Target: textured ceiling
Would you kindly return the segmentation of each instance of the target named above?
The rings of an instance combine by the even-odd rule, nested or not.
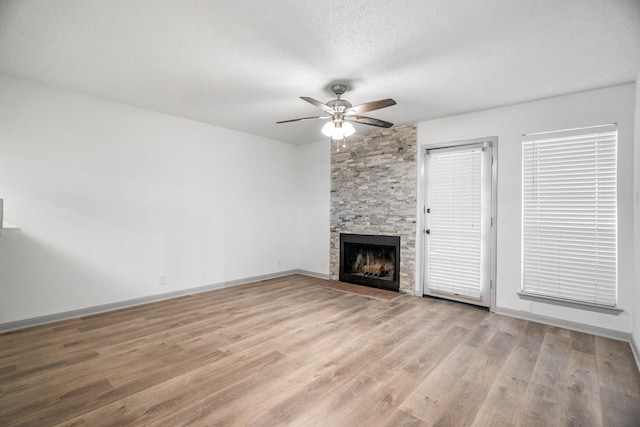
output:
[[[296,144],[322,140],[319,121],[274,124],[279,120],[315,115],[322,112],[297,97],[306,95],[324,102],[332,98],[327,86],[334,81],[348,82],[350,89],[343,97],[355,104],[391,97],[399,104],[366,115],[401,124],[634,81],[640,65],[640,0],[374,0],[358,1],[340,0],[225,0],[120,0],[98,1],[64,0],[4,0],[0,2],[0,73],[30,79],[96,96]],[[360,133],[375,128],[358,125]]]

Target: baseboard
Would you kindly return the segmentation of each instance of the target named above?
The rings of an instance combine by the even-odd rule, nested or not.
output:
[[[296,274],[318,277],[316,273],[297,270],[289,270],[280,272],[234,280],[208,285],[148,296],[112,303],[94,306],[75,310],[10,322],[0,324],[0,333],[12,331],[45,324],[91,315],[112,311],[116,310],[184,296],[235,286]]]
[[[638,369],[640,372],[640,352],[632,335],[630,342],[631,349]]]
[[[623,332],[611,329],[588,325],[576,322],[559,319],[554,318],[523,311],[514,310],[502,307],[496,307],[495,313],[554,326],[599,336],[628,342],[632,345],[632,338],[631,333]]]
[[[298,269],[296,271],[295,269],[295,274],[299,274],[312,277],[328,280],[330,280],[330,275],[328,274],[319,273],[306,270]]]

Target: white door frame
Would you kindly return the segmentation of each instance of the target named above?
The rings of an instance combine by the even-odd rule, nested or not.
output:
[[[418,185],[416,233],[416,271],[415,296],[425,296],[424,282],[426,265],[425,260],[426,237],[425,233],[426,225],[426,208],[425,203],[427,150],[474,145],[481,143],[488,143],[492,151],[491,178],[491,207],[490,254],[490,311],[495,311],[496,303],[496,271],[497,215],[497,172],[498,150],[498,140],[497,136],[457,141],[420,145],[418,152]],[[462,299],[463,302],[469,302]]]

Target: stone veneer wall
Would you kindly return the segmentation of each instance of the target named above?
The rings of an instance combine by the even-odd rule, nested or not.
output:
[[[399,235],[401,239],[400,260],[400,291],[413,295],[415,282],[416,207],[417,201],[417,124],[410,124],[377,131],[352,137],[347,140],[347,146],[338,152],[332,144],[331,162],[330,229],[330,272],[332,280],[339,280],[339,233]]]

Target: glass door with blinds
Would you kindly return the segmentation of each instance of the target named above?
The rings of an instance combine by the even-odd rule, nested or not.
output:
[[[464,145],[426,150],[425,163],[425,196],[424,221],[425,225],[424,294],[458,300],[488,307],[491,302],[492,180],[493,142],[483,142]]]

